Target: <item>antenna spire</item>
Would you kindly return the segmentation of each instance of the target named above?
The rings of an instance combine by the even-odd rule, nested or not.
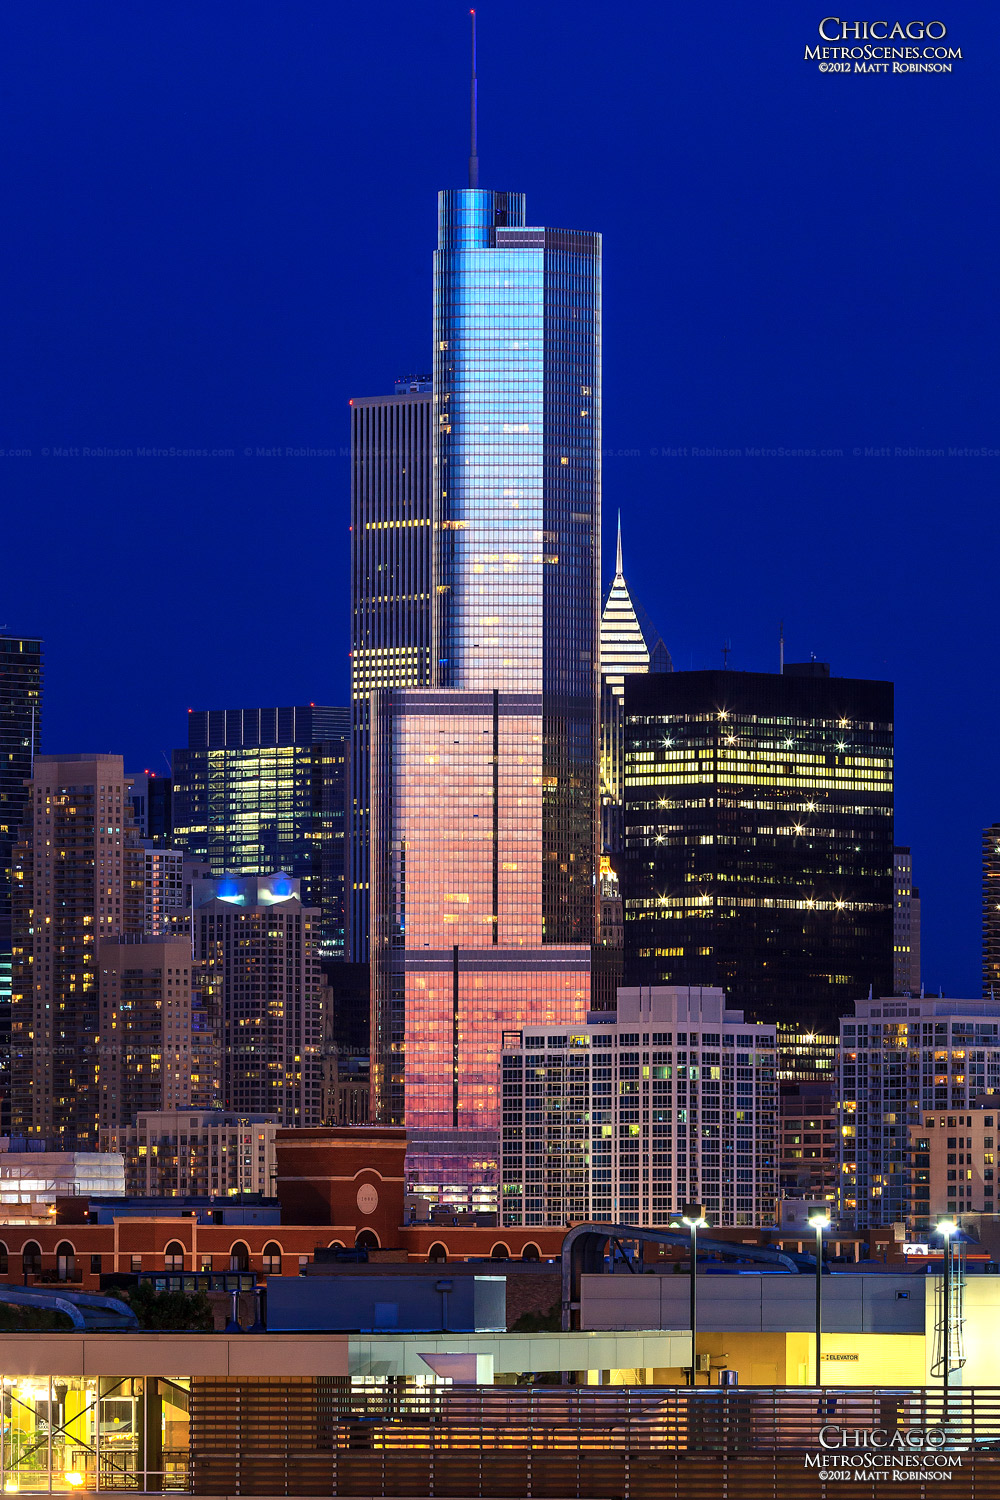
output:
[[[476,12],[473,8],[470,12],[471,20],[471,83],[470,106],[470,135],[471,147],[469,159],[469,186],[472,190],[478,187],[479,171],[477,135],[478,113],[476,63]]]
[[[622,543],[620,508],[618,512],[617,529],[616,575],[617,576],[623,576],[623,570]]]
[[[779,624],[779,674],[783,676],[784,668],[784,633],[783,620]]]

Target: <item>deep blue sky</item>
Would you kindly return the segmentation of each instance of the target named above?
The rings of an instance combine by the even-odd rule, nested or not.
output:
[[[826,7],[776,0],[770,6],[485,2],[480,7],[481,182],[528,191],[529,221],[603,230],[605,269],[605,562],[613,563],[614,510],[623,510],[627,578],[662,630],[678,667],[718,664],[727,638],[736,667],[775,668],[779,618],[785,621],[789,660],[814,652],[842,675],[891,677],[897,683],[897,841],[911,843],[924,903],[925,980],[951,994],[979,993],[979,829],[999,816],[996,614],[998,458],[854,458],[864,447],[997,447],[996,119],[1000,16],[988,0],[899,13],[942,17],[965,56],[950,76],[839,76],[802,61]],[[156,767],[185,734],[186,708],[347,699],[348,460],[244,457],[244,448],[347,447],[349,397],[389,390],[394,376],[429,365],[435,191],[462,183],[467,151],[467,9],[451,0],[359,6],[219,0],[212,4],[8,0],[0,20],[3,91],[3,380],[0,447],[31,449],[31,458],[3,457],[1,625],[46,638],[45,749],[122,749],[131,768]],[[842,459],[662,457],[661,448],[777,446],[844,449]],[[44,448],[232,447],[230,459],[44,457]]]

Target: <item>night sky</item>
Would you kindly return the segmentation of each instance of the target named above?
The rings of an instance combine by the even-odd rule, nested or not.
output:
[[[864,449],[999,447],[996,100],[1000,14],[987,0],[903,13],[943,19],[964,56],[951,75],[841,76],[802,60],[827,6],[547,3],[488,0],[480,7],[480,182],[528,192],[528,221],[604,232],[605,569],[613,567],[614,513],[622,509],[626,575],[682,667],[720,665],[726,640],[734,667],[775,670],[782,618],[789,661],[815,654],[838,674],[890,678],[897,684],[897,842],[911,844],[923,899],[925,981],[954,995],[979,993],[979,833],[1000,815],[996,619],[998,457],[864,457]],[[122,750],[129,769],[158,768],[186,735],[186,708],[348,700],[348,398],[389,391],[396,376],[429,368],[436,190],[463,184],[467,152],[467,8],[460,4],[151,3],[7,0],[2,16],[3,314],[1,626],[45,637],[44,750]],[[232,448],[220,458],[84,457],[83,449]],[[842,458],[747,457],[759,447],[843,449]],[[738,457],[664,456],[696,448],[741,449]],[[302,446],[336,450],[326,460],[283,455]],[[898,15],[857,6],[844,17]]]

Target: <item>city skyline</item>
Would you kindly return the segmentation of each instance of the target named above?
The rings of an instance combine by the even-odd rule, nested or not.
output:
[[[605,232],[608,267],[605,504],[644,543],[628,570],[680,667],[717,665],[727,639],[735,666],[774,670],[782,617],[791,657],[832,659],[849,674],[897,683],[897,838],[911,846],[924,904],[924,966],[929,990],[977,992],[979,835],[997,817],[985,772],[950,788],[947,819],[923,790],[938,760],[964,754],[963,701],[976,702],[983,742],[992,743],[998,711],[975,690],[988,665],[989,458],[948,458],[948,449],[989,445],[994,423],[988,398],[991,307],[972,300],[986,243],[983,170],[967,146],[985,127],[991,36],[981,7],[963,17],[964,71],[949,78],[854,80],[838,101],[801,53],[814,24],[770,15],[753,34],[688,18],[643,10],[627,36],[609,36],[559,5],[531,22],[537,45],[513,61],[516,5],[480,17],[483,179],[524,185],[544,222],[590,222]],[[393,13],[389,41],[371,18],[343,18],[253,22],[232,69],[227,19],[208,21],[195,58],[182,23],[144,21],[115,6],[85,27],[64,7],[54,50],[18,17],[7,22],[15,73],[13,370],[5,441],[34,455],[5,474],[15,497],[8,532],[14,549],[37,544],[40,513],[55,519],[44,603],[27,571],[12,580],[3,611],[8,630],[46,640],[46,752],[110,745],[133,765],[162,765],[187,707],[246,702],[348,702],[345,597],[349,397],[392,388],[393,377],[428,365],[425,263],[433,191],[465,176],[465,12]],[[122,582],[124,614],[183,578],[192,519],[209,507],[219,524],[204,542],[199,574],[214,577],[214,652],[201,664],[185,651],[158,658],[156,700],[79,671],[80,559],[99,567],[108,533],[144,564]],[[258,606],[263,588],[300,617],[306,657],[290,664],[282,628],[247,653],[226,623]],[[233,447],[234,460],[71,458],[71,449]],[[603,97],[600,139],[577,159],[571,136],[595,91]],[[146,646],[139,631],[115,636],[122,681],[135,682]],[[843,459],[747,458],[746,450],[825,448],[841,447]],[[543,111],[545,59],[561,55],[560,112]],[[371,164],[391,147],[401,168],[390,206]],[[231,185],[203,194],[198,237],[184,229],[187,195],[204,181]],[[649,234],[631,220],[650,176],[656,187]],[[344,87],[330,90],[330,61],[358,55],[381,67],[340,70]],[[268,132],[247,76],[268,78]],[[285,449],[336,448],[335,459],[284,459]],[[378,307],[371,288],[388,271],[394,294]],[[99,121],[88,92],[96,75],[107,103]],[[896,450],[943,449],[940,459],[895,458]],[[698,103],[707,94],[721,102],[707,125]],[[103,253],[108,212],[123,230]],[[500,81],[514,75],[518,105],[511,109]],[[133,70],[147,83],[148,103],[126,82]],[[348,197],[356,232],[338,236]],[[914,316],[933,284],[933,316]],[[400,120],[423,122],[401,144]],[[603,582],[614,567],[606,534]],[[962,277],[949,274],[961,241]]]

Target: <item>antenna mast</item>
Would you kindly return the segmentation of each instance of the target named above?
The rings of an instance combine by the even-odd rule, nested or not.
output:
[[[469,161],[469,187],[473,189],[478,188],[479,172],[477,136],[477,117],[478,113],[476,63],[476,12],[473,8],[470,12],[471,18],[471,84],[470,107],[470,133],[471,147]]]
[[[784,639],[783,620],[779,624],[779,674],[783,676],[784,668]]]

